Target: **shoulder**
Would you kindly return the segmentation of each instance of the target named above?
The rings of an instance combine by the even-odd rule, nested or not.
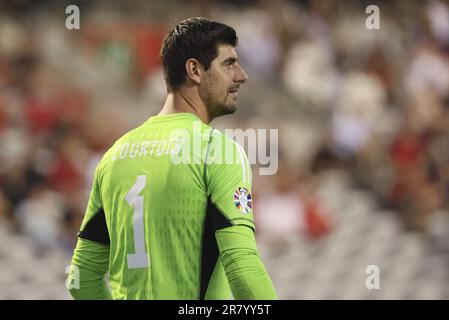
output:
[[[239,166],[243,165],[248,166],[248,158],[244,149],[239,143],[232,138],[226,134],[214,128],[210,135],[206,164],[211,165],[215,164],[220,165],[226,164],[226,168],[230,165],[235,165]]]
[[[211,127],[210,134],[210,138],[209,142],[214,145],[219,145],[224,147],[225,148],[236,150],[243,150],[243,147],[236,141],[232,138],[226,134],[222,132],[217,129]]]
[[[101,178],[109,165],[117,156],[123,143],[130,140],[138,128],[136,128],[124,134],[114,142],[114,144],[108,148],[101,158],[97,166],[96,172],[97,178]]]
[[[115,159],[120,151],[121,148],[125,148],[139,139],[141,135],[142,125],[141,125],[125,133],[115,141],[113,145],[109,147],[109,148],[104,154],[100,162],[99,167],[104,167]]]
[[[212,128],[214,130],[211,134],[210,142],[212,146],[216,148],[221,148],[225,152],[232,152],[232,154],[237,155],[237,160],[242,160],[247,158],[246,153],[244,149],[240,143],[225,133],[219,131],[219,130]]]

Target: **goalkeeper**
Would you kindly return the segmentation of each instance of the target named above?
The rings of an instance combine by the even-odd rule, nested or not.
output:
[[[213,118],[235,112],[239,87],[249,79],[238,61],[236,50],[238,39],[234,30],[229,26],[203,18],[189,18],[176,25],[165,37],[161,51],[161,57],[168,94],[161,112],[120,138],[105,154],[96,169],[87,209],[80,229],[68,279],[71,295],[76,299],[229,299],[276,299],[276,294],[269,276],[260,258],[254,235],[251,167],[241,146],[209,125]],[[104,277],[109,271],[109,288]]]

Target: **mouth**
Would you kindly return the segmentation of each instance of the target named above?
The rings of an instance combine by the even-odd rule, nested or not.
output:
[[[233,97],[237,97],[239,88],[237,87],[230,89],[229,92]]]

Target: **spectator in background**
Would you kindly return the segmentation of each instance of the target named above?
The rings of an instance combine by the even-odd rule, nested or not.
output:
[[[333,137],[327,148],[351,168],[354,163],[362,170],[350,170],[355,178],[363,170],[366,185],[379,194],[381,200],[401,212],[405,220],[421,221],[410,228],[426,231],[426,212],[447,211],[449,190],[448,157],[444,151],[449,136],[447,106],[449,91],[448,24],[448,1],[436,0],[425,3],[405,2],[384,3],[382,9],[382,30],[368,30],[363,27],[364,9],[355,2],[319,1],[280,2],[274,5],[261,1],[246,7],[235,7],[230,3],[214,2],[208,5],[209,12],[215,12],[234,20],[241,37],[240,55],[253,79],[259,79],[245,101],[252,117],[262,112],[266,118],[277,117],[280,123],[289,123],[289,127],[301,126],[302,130],[291,130],[299,135],[293,147],[312,158],[317,149],[315,140],[305,147],[306,134]],[[134,15],[152,9],[153,1],[141,7],[130,4],[119,25],[113,15],[93,6],[89,9],[82,29],[72,37],[63,32],[43,15],[30,15],[34,20],[33,32],[11,18],[18,12],[5,5],[0,22],[0,157],[0,200],[14,225],[17,208],[32,208],[37,198],[55,202],[63,228],[71,229],[81,215],[79,205],[84,202],[90,187],[86,181],[93,180],[79,168],[96,165],[99,155],[123,132],[136,124],[140,116],[135,106],[137,97],[157,76],[158,52],[153,48],[168,26],[162,14],[145,23],[136,23]],[[285,207],[286,225],[274,225],[280,238],[285,238],[288,229],[295,236],[306,229],[305,214],[307,205],[300,189],[312,183],[317,174],[308,170],[307,159],[300,167],[310,179],[300,182],[282,173],[276,178],[275,189],[268,205]],[[156,83],[144,101],[145,108],[161,94]],[[274,108],[264,108],[268,99],[275,92],[282,95]],[[282,153],[283,161],[294,161],[294,152]],[[291,144],[280,129],[281,146]],[[179,14],[178,10],[164,7],[165,13]],[[19,6],[25,15],[27,4]],[[118,9],[111,5],[111,13]],[[242,112],[242,120],[249,115]],[[187,2],[182,9],[191,7]]]

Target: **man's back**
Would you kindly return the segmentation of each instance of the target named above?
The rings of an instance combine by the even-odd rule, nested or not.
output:
[[[170,30],[164,40],[161,50],[161,60],[167,85],[167,98],[159,115],[151,118],[145,124],[121,137],[105,155],[97,168],[86,214],[80,229],[69,276],[70,292],[76,299],[230,299],[232,293],[236,299],[274,299],[276,294],[270,278],[260,258],[254,235],[251,168],[242,147],[208,125],[213,118],[235,112],[239,87],[249,78],[240,65],[235,48],[238,40],[234,29],[224,24],[199,17],[184,19]],[[103,278],[109,271],[112,296]]]
[[[214,155],[214,145],[225,151],[224,145],[231,143],[214,129],[204,124],[192,114],[181,113],[152,117],[142,125],[121,137],[105,155],[97,169],[89,209],[79,237],[89,239],[88,232],[84,231],[93,217],[99,213],[104,215],[109,237],[104,243],[110,242],[109,269],[112,294],[115,299],[197,299],[202,298],[229,299],[231,295],[223,267],[218,261],[219,256],[212,225],[206,222],[207,211],[211,206],[208,191],[206,158]],[[237,164],[240,173],[243,165],[246,180],[250,180],[250,169],[246,158],[241,157],[241,151],[232,147],[228,165]],[[235,207],[244,222],[253,228],[252,214],[242,212]],[[240,185],[230,191],[236,191],[238,187],[250,189],[250,181],[246,181],[246,186]],[[230,196],[229,202],[235,205],[234,197]],[[250,212],[251,201],[245,209]],[[224,162],[217,158],[217,162]]]

